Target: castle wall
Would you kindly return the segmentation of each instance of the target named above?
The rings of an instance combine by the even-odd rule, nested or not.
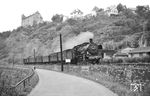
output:
[[[32,26],[35,24],[38,24],[43,22],[43,19],[40,14],[36,12],[36,13],[30,16],[23,18],[22,19],[22,25],[23,27],[31,25],[29,26]]]

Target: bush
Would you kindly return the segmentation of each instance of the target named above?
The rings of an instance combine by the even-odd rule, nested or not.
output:
[[[103,58],[102,63],[123,63],[125,61],[121,58],[112,58],[110,59],[104,59]]]
[[[141,58],[126,58],[125,61],[127,63],[139,63],[136,61],[141,61],[139,59]]]
[[[71,18],[67,20],[68,24],[71,25],[75,25],[77,22],[75,19]]]
[[[141,57],[128,58],[127,57],[124,61],[127,63],[150,63],[150,57],[149,56],[145,56],[143,57],[139,58]]]
[[[113,58],[112,61],[112,63],[123,63],[124,60],[121,58]]]
[[[148,56],[144,56],[146,57],[142,57],[142,62],[144,62],[149,63],[150,61],[150,57]]]
[[[15,88],[11,88],[11,86],[16,84],[20,81],[24,79],[25,77],[29,76],[32,72],[32,70],[30,69],[26,69],[14,68],[16,67],[11,68],[6,66],[6,67],[1,66],[0,69],[0,96],[27,96],[27,94],[31,92],[32,88],[34,88],[37,83],[39,79],[38,80],[38,75],[36,73],[30,78],[29,82],[26,81],[25,87],[21,85],[24,85],[22,84],[19,85]]]
[[[145,57],[141,57],[127,58],[118,58],[104,59],[102,61],[102,63],[150,63],[150,56],[143,56]]]
[[[150,84],[148,84],[145,89],[142,96],[150,96]]]

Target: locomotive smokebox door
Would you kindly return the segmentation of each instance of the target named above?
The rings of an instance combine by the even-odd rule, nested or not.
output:
[[[89,40],[90,43],[93,43],[93,39],[91,37]]]

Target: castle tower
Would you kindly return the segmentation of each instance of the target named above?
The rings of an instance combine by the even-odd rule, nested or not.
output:
[[[25,19],[26,18],[24,14],[22,14],[21,19],[21,25],[24,25],[23,22]]]
[[[26,18],[24,14],[22,14],[22,20],[24,20]]]

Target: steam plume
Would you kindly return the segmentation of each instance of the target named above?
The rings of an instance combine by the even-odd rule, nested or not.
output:
[[[65,42],[64,47],[64,49],[71,49],[75,46],[81,44],[85,42],[89,42],[89,39],[94,37],[94,34],[91,32],[81,32],[79,35],[74,37],[67,40],[67,42]]]
[[[66,40],[66,42],[63,42],[63,50],[70,49],[71,49],[75,46],[81,44],[85,42],[89,42],[89,39],[94,37],[94,34],[91,32],[81,32],[79,35],[72,37]],[[58,39],[57,47],[55,47],[53,52],[60,52],[60,46],[59,41]],[[56,43],[55,42],[55,44],[56,44]]]

